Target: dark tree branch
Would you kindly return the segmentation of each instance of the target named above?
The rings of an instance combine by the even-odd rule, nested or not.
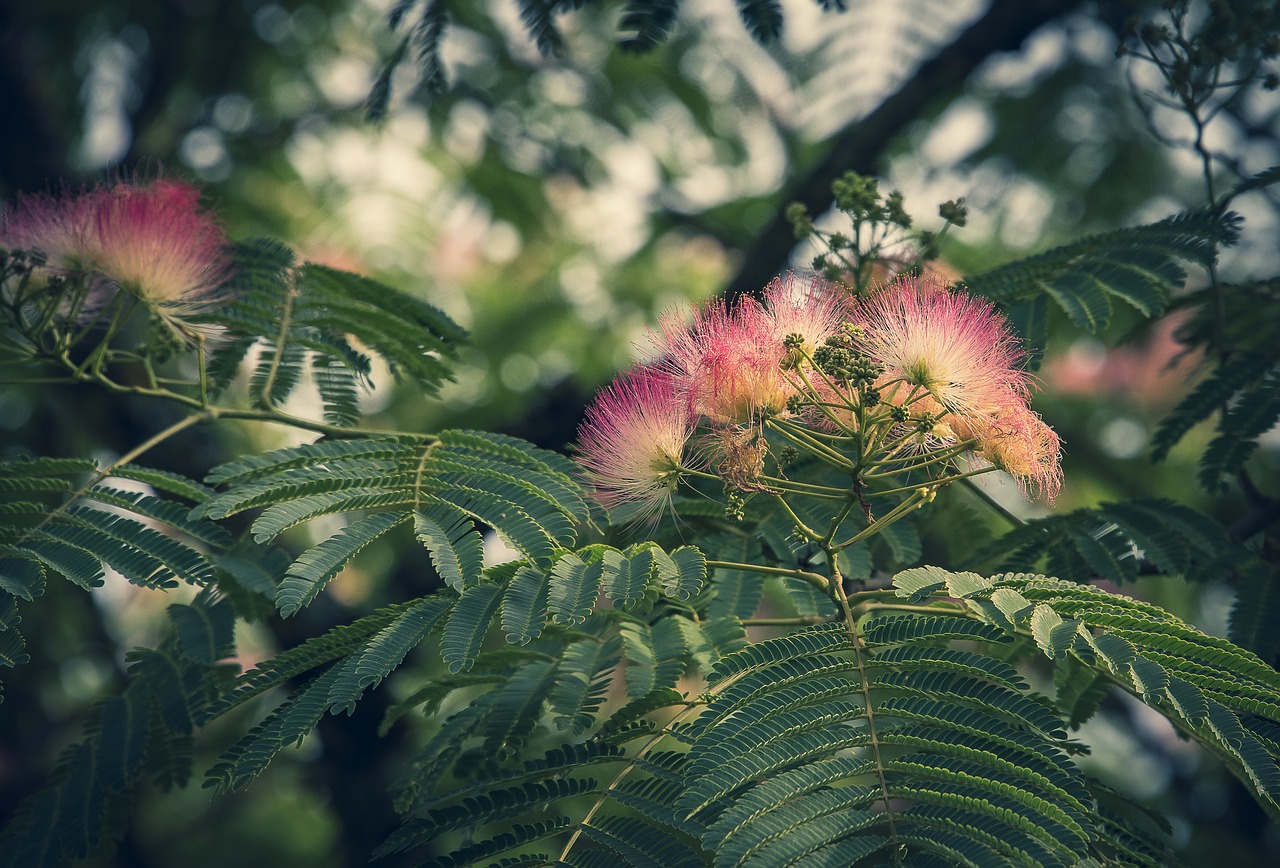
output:
[[[832,142],[826,158],[786,192],[771,222],[756,239],[723,294],[729,300],[758,290],[783,268],[795,245],[793,231],[784,214],[786,203],[801,201],[813,215],[823,213],[832,205],[831,183],[846,171],[873,174],[880,154],[908,123],[918,117],[925,106],[952,94],[988,57],[1000,52],[1017,50],[1026,38],[1038,28],[1083,5],[1083,0],[996,0],[986,13],[953,41],[920,65],[915,74],[861,121],[845,128]]]

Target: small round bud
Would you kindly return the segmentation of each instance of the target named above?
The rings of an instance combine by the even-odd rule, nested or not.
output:
[[[968,210],[963,196],[955,200],[951,200],[943,203],[939,208],[939,215],[946,221],[959,227],[964,227],[967,222],[967,218]]]

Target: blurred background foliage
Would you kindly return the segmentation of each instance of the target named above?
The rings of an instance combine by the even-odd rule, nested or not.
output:
[[[941,268],[967,274],[1095,232],[1155,220],[1206,201],[1187,119],[1160,105],[1153,70],[1116,56],[1128,18],[1152,11],[1137,3],[1054,0],[786,0],[780,36],[757,42],[730,0],[686,0],[662,44],[643,54],[623,50],[626,4],[455,0],[440,50],[447,86],[429,95],[410,61],[394,67],[385,118],[367,122],[365,100],[422,8],[415,4],[397,32],[387,25],[390,0],[47,0],[0,5],[0,199],[123,173],[171,172],[199,180],[235,238],[267,234],[289,239],[309,258],[373,275],[439,305],[473,333],[458,379],[436,401],[385,386],[365,397],[372,423],[398,428],[485,427],[564,449],[593,391],[644,351],[646,329],[669,307],[757,287],[788,266],[805,267],[817,250],[795,243],[781,212],[797,198],[830,227],[830,179],[851,168],[902,191],[918,229],[939,229],[938,202],[966,197],[969,221],[946,238]],[[202,790],[143,794],[135,822],[115,858],[120,865],[223,865],[234,846],[237,865],[358,865],[395,821],[385,794],[397,757],[374,740],[387,689],[348,717],[329,718],[301,749],[279,760],[250,791],[210,801]],[[1068,444],[1061,511],[1130,495],[1177,496],[1230,523],[1240,507],[1234,496],[1212,499],[1194,486],[1194,462],[1211,432],[1198,430],[1159,467],[1148,460],[1148,435],[1194,379],[1196,359],[1175,360],[1177,313],[1151,326],[1123,315],[1096,337],[1051,318],[1037,407]],[[169,598],[111,584],[91,597],[55,583],[43,605],[25,609],[32,662],[8,676],[0,720],[0,816],[39,781],[59,749],[75,738],[87,706],[121,684],[124,649],[150,641]],[[1116,700],[1091,726],[1095,772],[1170,812],[1187,862],[1280,860],[1280,837],[1230,778],[1141,707]],[[80,388],[0,388],[5,453],[119,454],[168,421],[159,406],[115,402]],[[264,655],[422,584],[429,570],[422,552],[373,553],[342,575],[326,598],[292,621],[241,629],[241,648]],[[1221,106],[1206,140],[1241,175],[1280,163],[1280,98],[1256,87]],[[1264,191],[1234,203],[1247,219],[1245,237],[1221,264],[1221,279],[1239,282],[1274,272],[1278,200]],[[1212,633],[1224,633],[1231,588],[1169,580],[1124,590],[1153,597]],[[283,445],[280,430],[219,428],[154,461],[198,477],[240,444]],[[947,527],[977,520],[959,503],[926,532],[924,559],[966,557]],[[582,6],[552,17],[564,40],[558,53],[541,53],[521,9]],[[1273,436],[1257,456],[1261,483],[1275,490],[1280,445]],[[390,745],[411,746],[418,737],[407,720],[392,728]],[[205,739],[212,758],[230,737],[215,728]],[[1249,2],[1207,5],[1249,15]]]

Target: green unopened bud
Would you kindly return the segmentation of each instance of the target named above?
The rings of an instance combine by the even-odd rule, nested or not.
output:
[[[181,338],[174,330],[171,324],[158,315],[152,314],[149,318],[149,327],[150,333],[148,341],[144,344],[138,347],[138,352],[149,356],[155,362],[162,363],[184,348]]]
[[[792,226],[797,240],[807,238],[813,231],[814,225],[805,205],[799,202],[794,202],[786,207],[785,217]]]
[[[879,198],[878,183],[875,179],[862,176],[850,171],[832,183],[832,190],[837,208],[849,214],[857,220],[868,215],[877,208]]]
[[[910,228],[912,221],[911,217],[907,214],[904,208],[904,198],[900,191],[894,190],[886,197],[884,210],[887,221],[904,229]]]
[[[944,203],[939,207],[939,215],[946,221],[959,227],[964,227],[967,222],[967,216],[968,210],[963,196],[955,200],[951,200]]]
[[[871,385],[884,373],[885,366],[881,363],[862,353],[852,352],[846,364],[848,374],[847,378],[860,384]]]

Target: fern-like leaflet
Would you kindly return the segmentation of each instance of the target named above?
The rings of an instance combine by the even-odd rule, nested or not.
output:
[[[968,288],[1010,309],[1025,335],[1042,335],[1046,309],[1038,300],[1043,296],[1053,300],[1078,327],[1095,333],[1106,328],[1112,317],[1114,300],[1123,301],[1148,318],[1158,317],[1168,307],[1171,289],[1180,286],[1187,276],[1178,260],[1207,264],[1214,261],[1219,247],[1233,244],[1239,234],[1239,216],[1211,208],[1180,213],[1157,223],[1121,229],[1086,238],[964,279]]]
[[[456,347],[465,337],[465,332],[435,307],[367,278],[316,264],[298,262],[290,249],[274,241],[260,239],[242,243],[236,250],[237,270],[230,288],[236,300],[207,317],[227,332],[211,355],[207,369],[214,392],[224,390],[237,375],[242,362],[256,346],[261,349],[250,380],[256,401],[271,407],[287,399],[309,371],[319,391],[327,420],[337,425],[353,426],[361,414],[356,400],[358,387],[369,385],[371,362],[366,350],[381,356],[395,376],[407,378],[430,393],[451,377],[447,362],[456,356]]]

